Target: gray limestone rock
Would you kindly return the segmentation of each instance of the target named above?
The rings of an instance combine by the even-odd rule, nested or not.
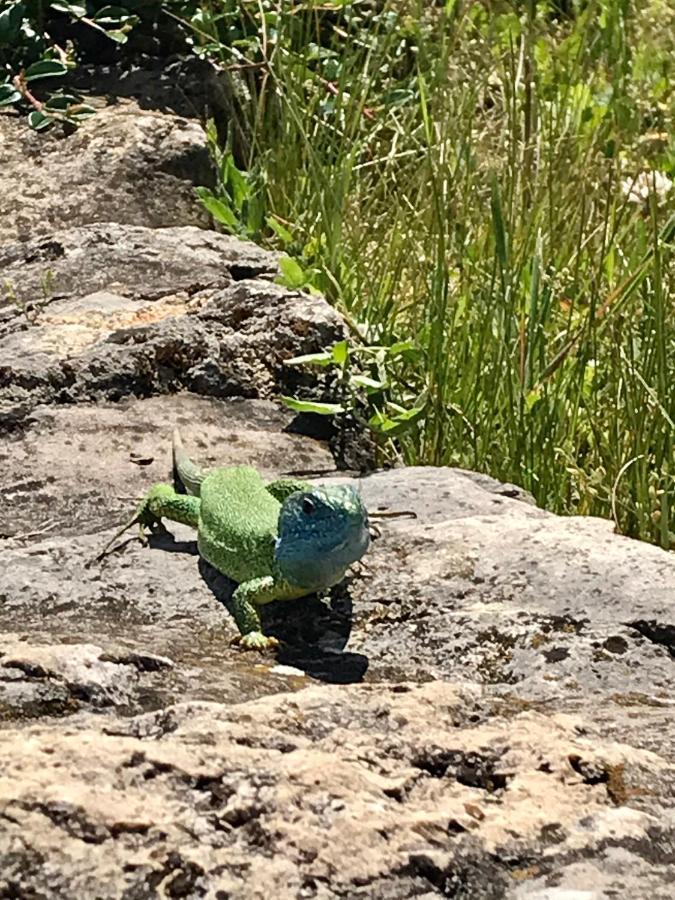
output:
[[[345,324],[324,299],[290,291],[270,281],[276,270],[276,256],[234,238],[189,228],[151,229],[118,225],[95,225],[57,234],[48,244],[59,249],[49,295],[42,303],[34,300],[39,280],[44,277],[39,241],[0,247],[0,276],[16,287],[16,299],[5,304],[0,365],[0,431],[14,429],[36,405],[172,393],[185,389],[212,396],[269,397],[280,390],[293,391],[304,375],[282,364],[291,356],[318,350],[345,336]]]

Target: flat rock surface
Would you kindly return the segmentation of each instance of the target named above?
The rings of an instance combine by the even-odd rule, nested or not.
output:
[[[109,527],[111,521],[122,521],[151,484],[169,478],[171,462],[171,434],[174,427],[193,429],[198,421],[200,433],[193,447],[208,467],[219,464],[224,457],[232,465],[252,464],[270,476],[292,461],[296,468],[319,472],[335,469],[332,457],[324,445],[287,431],[294,415],[270,401],[237,399],[223,400],[184,393],[141,399],[128,398],[115,404],[77,404],[38,407],[32,414],[30,427],[0,443],[0,489],[4,502],[0,508],[0,537],[38,532],[76,535]]]
[[[576,703],[597,695],[669,709],[674,691],[673,640],[675,593],[675,556],[616,535],[605,520],[555,517],[510,494],[512,488],[462,470],[408,468],[361,478],[357,483],[370,510],[410,509],[418,518],[385,522],[363,569],[334,590],[327,604],[314,599],[272,604],[264,609],[269,629],[285,642],[279,660],[328,681],[465,679],[492,686],[498,694],[535,702]],[[88,635],[144,636],[145,645],[180,662],[182,645],[192,666],[196,646],[227,668],[243,659],[227,645],[236,632],[226,610],[233,586],[197,558],[193,531],[172,523],[145,548],[131,535],[103,562],[87,565],[110,534],[109,522],[124,520],[149,484],[170,478],[169,433],[178,423],[196,459],[208,444],[203,463],[240,463],[245,456],[269,473],[288,471],[288,458],[310,471],[331,470],[330,458],[320,445],[293,434],[275,435],[285,416],[262,402],[227,402],[180,395],[106,407],[47,409],[36,424],[13,441],[4,471],[7,478],[4,533],[19,535],[8,543],[0,586],[8,626],[18,616],[29,628],[74,639],[87,621]],[[28,458],[47,462],[74,431],[79,437],[46,478],[40,466],[36,478],[17,485],[14,473],[25,471]],[[195,680],[193,696],[214,698],[214,682]],[[109,464],[89,480],[87,476],[104,453]]]
[[[175,226],[158,229],[112,222],[59,228],[46,237],[0,244],[0,268],[3,274],[4,297],[0,303],[7,331],[79,313],[88,313],[91,320],[105,313],[92,298],[104,291],[115,297],[119,308],[123,300],[145,305],[173,295],[192,295],[207,287],[224,287],[244,278],[271,277],[277,273],[277,255],[235,237],[188,226]]]

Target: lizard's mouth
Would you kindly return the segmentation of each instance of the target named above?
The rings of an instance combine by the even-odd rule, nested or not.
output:
[[[332,546],[332,552],[348,561],[348,565],[357,560],[367,551],[370,543],[370,532],[367,524],[361,526],[356,530],[346,536],[344,540]]]

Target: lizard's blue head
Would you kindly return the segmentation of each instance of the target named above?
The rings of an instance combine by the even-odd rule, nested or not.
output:
[[[282,505],[278,525],[278,538],[275,550],[275,558],[284,578],[297,586],[313,590],[325,589],[340,581],[348,567],[363,556],[369,545],[368,515],[358,492],[351,486],[313,487],[309,490],[297,492],[288,497]]]

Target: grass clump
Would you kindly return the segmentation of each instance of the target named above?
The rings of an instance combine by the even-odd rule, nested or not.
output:
[[[374,425],[411,408],[424,411],[382,441],[383,450],[410,464],[453,465],[476,469],[527,487],[541,505],[556,512],[613,516],[621,532],[675,547],[675,310],[670,292],[675,225],[670,180],[675,168],[671,70],[675,15],[666,1],[509,2],[225,3],[200,4],[198,43],[217,53],[239,91],[241,131],[225,156],[230,172],[237,158],[256,209],[256,219],[229,228],[281,245],[297,264],[294,270],[341,307],[365,342],[386,347],[412,341],[412,349],[396,356],[368,398]],[[237,31],[234,55],[219,27],[219,18]]]

